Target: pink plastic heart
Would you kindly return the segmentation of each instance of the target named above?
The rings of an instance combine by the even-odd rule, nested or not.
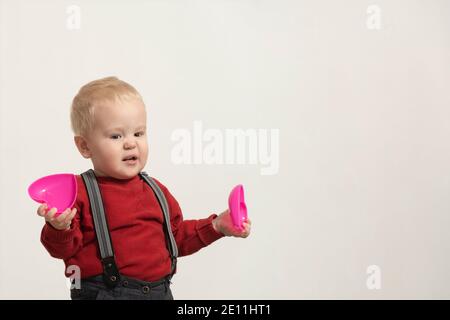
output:
[[[56,215],[58,215],[68,208],[72,208],[77,196],[77,183],[75,175],[71,174],[55,174],[53,175],[45,176],[33,182],[28,188],[28,194],[33,200],[39,203],[46,203],[49,209],[56,207],[57,211]]]
[[[230,194],[228,199],[230,214],[233,224],[236,228],[242,230],[244,229],[243,224],[247,219],[247,208],[245,203],[243,186],[240,184],[233,188]]]

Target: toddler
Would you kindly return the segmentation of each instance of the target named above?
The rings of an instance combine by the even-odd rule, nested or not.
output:
[[[251,221],[245,222],[243,230],[234,229],[228,209],[218,215],[213,214],[206,218],[197,220],[184,220],[179,204],[166,187],[160,182],[147,176],[143,171],[148,157],[146,111],[143,99],[133,86],[115,77],[108,77],[93,81],[83,86],[73,100],[71,111],[71,122],[75,143],[81,155],[92,161],[93,169],[77,176],[78,192],[74,206],[56,216],[56,208],[48,208],[46,204],[40,205],[36,212],[46,220],[41,235],[41,242],[52,257],[65,260],[66,276],[70,277],[68,266],[78,266],[81,279],[80,286],[71,289],[71,299],[174,299],[170,290],[171,278],[176,270],[176,257],[190,255],[224,236],[247,237],[250,233]]]

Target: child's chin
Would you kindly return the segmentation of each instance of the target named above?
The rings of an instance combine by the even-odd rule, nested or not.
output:
[[[132,167],[128,168],[127,173],[132,175],[133,176],[137,175],[137,174],[143,170],[143,166],[142,166],[139,164],[136,165]]]
[[[119,169],[116,174],[117,177],[121,177],[118,179],[127,179],[135,177],[135,176],[141,172],[142,168],[142,166],[138,165],[134,166],[131,166]]]

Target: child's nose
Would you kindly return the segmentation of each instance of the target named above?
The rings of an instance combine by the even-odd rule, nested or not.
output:
[[[134,148],[136,145],[136,141],[133,140],[133,139],[129,139],[125,141],[124,144],[124,148],[127,149]]]

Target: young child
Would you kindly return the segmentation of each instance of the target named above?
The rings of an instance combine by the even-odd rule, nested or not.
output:
[[[170,254],[162,209],[153,191],[144,181],[139,174],[146,165],[148,154],[146,123],[147,116],[144,103],[140,95],[133,86],[115,77],[108,77],[93,81],[83,86],[73,100],[71,111],[71,122],[75,144],[83,157],[91,159],[102,199],[117,270],[120,274],[117,285],[113,287],[107,285],[104,280],[105,265],[101,258],[94,220],[85,183],[80,175],[76,176],[78,187],[77,199],[73,207],[56,216],[56,208],[49,208],[44,204],[40,206],[37,211],[46,221],[41,234],[41,242],[53,258],[64,259],[66,267],[66,277],[72,276],[67,267],[76,266],[80,269],[81,284],[80,288],[71,289],[71,299],[173,299],[170,287],[173,262]],[[163,184],[154,179],[163,192],[169,206],[171,230],[178,249],[178,256],[190,255],[224,236],[247,237],[250,233],[251,222],[244,223],[244,230],[238,230],[233,227],[228,209],[219,215],[213,214],[202,220],[183,220],[182,212],[177,201]]]

